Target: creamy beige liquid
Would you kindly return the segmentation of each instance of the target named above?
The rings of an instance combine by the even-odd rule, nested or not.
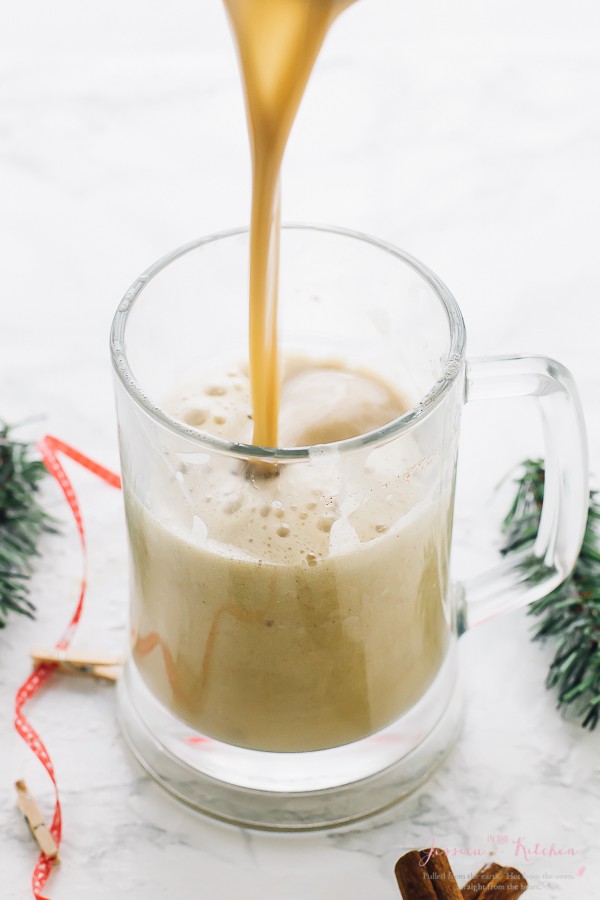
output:
[[[244,86],[252,160],[253,183],[250,254],[250,319],[249,356],[254,420],[253,443],[262,446],[278,446],[279,372],[277,335],[277,306],[280,216],[280,169],[289,134],[314,64],[328,30],[334,20],[354,0],[224,0],[236,39]]]
[[[176,454],[163,460],[172,473],[166,484],[160,476],[152,490],[153,514],[127,493],[126,504],[133,562],[132,607],[133,651],[138,669],[157,698],[198,731],[239,746],[272,751],[300,751],[326,748],[359,739],[389,724],[422,696],[442,663],[448,635],[445,607],[451,497],[430,489],[429,460],[422,460],[417,445],[407,436],[373,451],[349,454],[347,460],[316,456],[314,463],[281,465],[278,477],[252,479],[238,461],[215,453],[182,465]],[[286,446],[313,444],[362,434],[402,413],[407,402],[377,377],[327,363],[320,366],[294,359],[283,374],[280,431]],[[249,379],[244,371],[234,369],[177,388],[162,405],[176,417],[232,440],[246,440],[251,432]]]

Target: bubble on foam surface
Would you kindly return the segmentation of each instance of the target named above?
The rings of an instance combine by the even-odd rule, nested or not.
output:
[[[184,408],[182,417],[185,422],[193,427],[198,427],[204,424],[208,417],[208,411],[201,408],[192,407],[187,409]]]
[[[226,500],[223,505],[223,510],[226,514],[231,515],[235,514],[241,509],[243,504],[243,500],[241,494],[231,497]]]
[[[330,533],[333,525],[335,521],[335,517],[331,516],[323,516],[317,521],[317,526],[321,531],[326,533]]]

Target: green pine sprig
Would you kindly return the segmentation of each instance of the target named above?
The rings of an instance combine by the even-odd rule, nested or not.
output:
[[[46,472],[43,462],[31,457],[31,444],[12,439],[13,428],[0,421],[0,628],[4,628],[11,611],[33,618],[35,607],[29,597],[29,582],[34,558],[39,555],[38,543],[42,533],[56,531],[56,521],[43,510],[38,501],[39,485]]]
[[[572,710],[583,726],[594,730],[600,719],[600,506],[596,492],[591,492],[589,511],[582,548],[573,572],[558,588],[529,607],[529,614],[539,618],[532,639],[544,641],[550,638],[557,639],[556,649],[546,680],[546,687],[557,690],[559,708]],[[543,502],[545,470],[542,460],[527,460],[520,468],[515,499],[503,523],[504,543],[501,552],[505,555],[531,546],[536,536]]]

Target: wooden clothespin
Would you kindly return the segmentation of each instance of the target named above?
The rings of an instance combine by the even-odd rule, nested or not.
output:
[[[56,860],[58,853],[58,847],[48,827],[44,821],[42,815],[36,802],[30,794],[24,781],[19,779],[15,785],[17,792],[17,804],[24,816],[31,832],[41,851],[49,859]]]
[[[119,679],[122,669],[122,660],[117,657],[101,654],[83,653],[79,651],[64,651],[54,648],[50,649],[36,649],[30,652],[35,666],[44,663],[57,664],[62,671],[69,673],[92,676],[114,682]]]

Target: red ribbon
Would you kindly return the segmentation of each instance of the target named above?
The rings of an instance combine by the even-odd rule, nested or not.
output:
[[[76,494],[70,481],[58,457],[59,452],[74,461],[113,487],[120,489],[121,481],[118,475],[105,468],[53,436],[47,435],[38,444],[44,465],[60,486],[74,517],[81,543],[83,568],[77,604],[65,631],[55,645],[56,649],[66,650],[72,640],[83,611],[87,581],[87,549],[83,522]],[[57,782],[52,761],[43,741],[23,713],[23,706],[35,696],[51,677],[57,664],[39,664],[18,690],[15,699],[15,728],[45,768],[54,786],[55,794],[54,814],[50,830],[58,847],[60,847],[62,832],[62,816]],[[41,852],[32,876],[32,887],[35,900],[48,900],[41,893],[57,860],[51,860]]]

